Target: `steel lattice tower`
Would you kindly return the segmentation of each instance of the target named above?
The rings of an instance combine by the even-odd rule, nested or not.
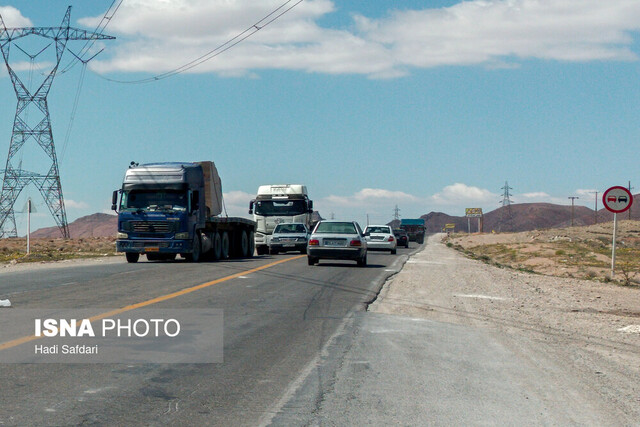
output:
[[[505,181],[505,185],[500,188],[504,190],[503,194],[503,198],[501,202],[502,208],[500,217],[500,221],[498,229],[499,232],[502,231],[503,224],[509,225],[512,230],[514,226],[513,223],[513,213],[511,207],[510,190],[513,188],[508,185],[508,181]],[[514,231],[509,229],[509,227],[507,227],[507,231]]]
[[[71,7],[68,7],[60,27],[35,27],[7,28],[0,15],[0,48],[18,100],[0,198],[0,237],[18,237],[15,224],[14,205],[21,191],[29,184],[34,184],[39,190],[64,238],[70,238],[67,220],[48,106],[47,97],[69,40],[103,40],[115,38],[102,34],[69,27]],[[32,93],[29,87],[23,83],[9,63],[10,50],[12,42],[31,35],[51,39],[55,45],[56,57],[52,70],[46,75],[41,85]],[[15,169],[12,161],[27,142],[32,139],[44,152],[51,163],[43,173],[23,170],[21,164]],[[36,113],[37,117],[28,117],[28,110]],[[29,109],[30,105],[36,108]]]

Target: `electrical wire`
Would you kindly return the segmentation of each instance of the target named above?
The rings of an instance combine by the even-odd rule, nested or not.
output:
[[[78,107],[80,96],[82,89],[87,67],[87,63],[83,61],[82,66],[82,70],[80,75],[79,84],[76,92],[67,130],[63,144],[60,156],[60,161],[63,161],[69,141],[73,125]]]
[[[202,64],[203,63],[212,59],[225,52],[250,37],[265,27],[272,23],[304,1],[305,0],[297,0],[292,6],[285,7],[295,0],[287,0],[287,1],[255,23],[246,29],[209,52],[181,66],[167,72],[143,79],[126,81],[108,78],[98,74],[99,77],[111,82],[123,84],[138,84],[154,82],[160,80],[182,73]]]
[[[93,32],[101,36],[104,31],[111,20],[122,4],[124,0],[119,0],[118,4],[110,15],[108,14],[114,6],[117,0],[113,0],[111,4],[96,27],[95,31]],[[87,40],[77,55],[58,73],[63,74],[67,72],[75,66],[77,62],[82,61],[83,56],[89,53],[89,51],[95,43],[95,39],[93,40]]]

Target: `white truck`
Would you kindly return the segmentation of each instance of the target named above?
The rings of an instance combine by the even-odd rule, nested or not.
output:
[[[313,203],[308,197],[306,186],[297,184],[286,184],[282,185],[267,185],[259,186],[256,198],[250,202],[249,211],[256,223],[255,244],[257,255],[263,255],[269,253],[269,239],[276,225],[283,223],[304,223],[311,230],[313,211]]]

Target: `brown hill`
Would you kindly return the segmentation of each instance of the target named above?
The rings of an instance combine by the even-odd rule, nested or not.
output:
[[[571,225],[572,209],[570,205],[559,205],[548,203],[527,203],[523,204],[511,204],[511,217],[509,213],[509,208],[501,207],[485,214],[483,220],[483,232],[500,231],[527,231],[536,229],[557,228],[567,227]],[[463,216],[453,216],[440,212],[433,212],[420,216],[426,220],[428,232],[439,232],[443,230],[446,224],[455,224],[455,231],[468,231],[469,225],[468,219]],[[613,221],[613,214],[605,209],[599,209],[597,213],[592,209],[582,206],[575,206],[573,210],[573,226],[591,225],[597,222]],[[636,203],[630,210],[630,214],[626,212],[618,215],[618,219],[633,219],[640,220],[640,195],[634,195]],[[471,232],[476,232],[478,228],[477,218],[471,218],[470,223]]]
[[[117,216],[103,213],[97,213],[82,217],[69,224],[69,231],[72,238],[101,237],[114,237],[117,231]],[[31,238],[58,238],[62,236],[58,227],[48,227],[39,229],[31,234]]]

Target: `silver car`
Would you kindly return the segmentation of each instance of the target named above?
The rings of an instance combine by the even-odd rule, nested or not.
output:
[[[269,251],[271,255],[294,250],[304,254],[306,253],[309,232],[305,224],[301,223],[280,223],[275,228],[269,242]]]
[[[364,234],[358,223],[354,221],[320,221],[315,227],[309,239],[307,248],[308,264],[313,265],[319,262],[320,259],[355,260],[359,266],[364,267],[367,263],[367,243],[365,239]]]
[[[396,254],[397,250],[397,240],[391,227],[387,225],[370,225],[366,227],[365,232],[367,243],[369,249],[374,249],[389,250],[392,254]]]

